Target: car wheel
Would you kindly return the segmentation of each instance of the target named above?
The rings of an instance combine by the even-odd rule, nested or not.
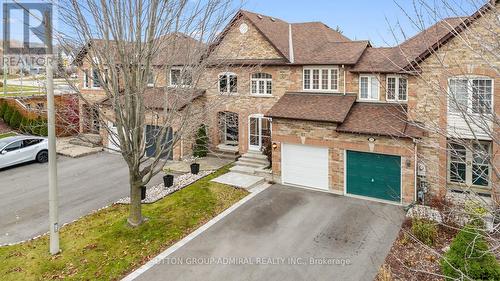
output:
[[[36,157],[36,161],[40,163],[44,163],[48,161],[48,151],[44,150],[38,153]]]

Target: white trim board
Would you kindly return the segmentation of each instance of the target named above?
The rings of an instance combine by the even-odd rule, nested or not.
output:
[[[270,185],[268,184],[264,184],[253,189],[251,193],[215,217],[170,247],[137,269],[132,272],[121,280],[124,281],[129,281],[133,280],[154,266],[160,263],[164,259],[182,247],[201,234],[209,228],[241,206],[263,191],[267,189]]]

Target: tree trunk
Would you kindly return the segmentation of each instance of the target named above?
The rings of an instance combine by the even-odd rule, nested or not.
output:
[[[130,208],[128,222],[130,226],[134,227],[139,226],[143,221],[141,207],[141,180],[135,173],[131,172],[130,175]]]

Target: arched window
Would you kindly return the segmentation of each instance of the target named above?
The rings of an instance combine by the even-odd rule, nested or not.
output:
[[[237,76],[235,73],[225,72],[227,73],[223,73],[219,74],[219,92],[222,93],[237,93]]]
[[[251,77],[251,94],[264,94],[271,95],[272,93],[272,75],[265,73],[253,73]]]

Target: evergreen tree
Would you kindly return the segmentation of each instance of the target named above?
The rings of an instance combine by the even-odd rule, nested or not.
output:
[[[206,157],[208,153],[208,139],[206,127],[203,123],[198,129],[197,131],[194,149],[193,152],[193,156],[198,157]]]

